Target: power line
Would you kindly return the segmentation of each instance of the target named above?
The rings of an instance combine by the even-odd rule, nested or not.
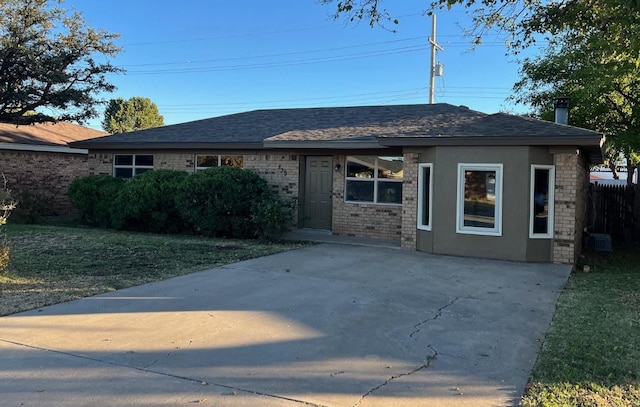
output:
[[[193,68],[146,70],[139,70],[127,71],[127,74],[134,75],[149,75],[201,73],[246,69],[259,69],[281,67],[302,65],[358,59],[422,51],[428,47],[424,45],[413,46],[403,47],[386,50],[373,51],[348,55],[324,57],[288,61],[261,63],[243,64],[197,68]]]
[[[408,92],[423,91],[427,89],[427,87],[419,87],[421,88],[416,88],[396,90],[361,93],[349,95],[308,98],[303,98],[276,100],[269,100],[260,102],[260,104],[285,103],[298,102],[319,101],[335,99],[350,98],[364,96],[386,95],[390,94]],[[169,107],[187,107],[210,106],[227,106],[231,105],[235,106],[250,105],[256,104],[252,102],[238,102],[224,103],[219,103],[185,104],[164,104],[160,106]]]
[[[404,42],[411,41],[419,39],[423,39],[423,37],[413,37],[396,40],[381,42],[361,44],[339,47],[293,52],[273,54],[240,57],[224,58],[201,60],[177,62],[146,63],[142,64],[130,64],[120,65],[120,67],[131,67],[154,66],[189,64],[213,62],[235,61],[240,60],[255,59],[276,57],[298,55],[331,51],[343,50],[370,46]]]

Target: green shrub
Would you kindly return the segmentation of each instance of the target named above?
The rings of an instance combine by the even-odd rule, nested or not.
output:
[[[45,196],[44,194],[30,190],[24,190],[18,195],[18,199],[21,205],[15,209],[15,216],[22,222],[29,224],[35,224],[44,216],[58,215],[50,209],[50,201],[51,197]]]
[[[68,191],[68,195],[73,205],[79,212],[81,217],[81,221],[91,225],[103,227],[110,227],[112,223],[111,218],[111,205],[126,182],[122,179],[104,175],[93,175],[74,180],[71,184]]]
[[[224,166],[211,168],[194,174],[185,179],[176,195],[176,204],[183,218],[192,225],[195,232],[208,236],[243,238],[256,238],[256,225],[253,219],[252,213],[256,203],[270,197],[272,193],[266,181],[251,171],[235,167]]]
[[[174,198],[179,187],[183,181],[189,174],[183,171],[161,169],[146,172],[127,181],[114,201],[111,210],[112,224],[114,228],[146,232],[163,233],[180,233],[186,230],[186,224],[176,207]]]
[[[262,240],[273,241],[279,240],[289,229],[292,222],[295,208],[298,201],[294,198],[282,202],[274,192],[270,197],[265,196],[264,199],[254,203],[252,219],[256,226],[256,237]]]

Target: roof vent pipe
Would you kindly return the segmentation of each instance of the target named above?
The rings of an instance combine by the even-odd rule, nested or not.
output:
[[[566,97],[559,97],[554,99],[555,123],[567,125],[568,123],[568,115],[570,104],[570,99]]]

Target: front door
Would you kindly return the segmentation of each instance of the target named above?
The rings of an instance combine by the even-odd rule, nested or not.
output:
[[[304,204],[304,210],[302,224],[307,228],[331,230],[332,220],[332,157],[328,156],[306,156],[306,162]]]

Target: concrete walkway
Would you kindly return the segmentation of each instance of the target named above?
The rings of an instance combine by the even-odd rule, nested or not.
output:
[[[515,263],[439,256],[382,247],[324,244],[243,262],[143,286],[0,318],[0,404],[8,406],[353,406],[513,406],[518,402],[554,311],[556,300],[570,272],[569,266]]]

